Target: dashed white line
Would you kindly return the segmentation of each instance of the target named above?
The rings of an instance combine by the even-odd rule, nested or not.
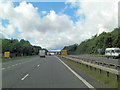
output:
[[[14,66],[16,65],[11,65]]]
[[[93,90],[97,90],[95,88],[84,79],[80,76],[74,71],[66,64],[60,59],[57,57],[61,63],[62,62],[74,75],[78,77],[78,79],[82,81],[87,87]]]
[[[10,66],[6,67],[9,68],[10,68]]]
[[[23,62],[13,65],[10,66],[12,67],[8,66],[7,68],[10,68],[18,65],[24,63],[31,62],[29,61],[25,61],[27,62]],[[6,69],[4,68],[0,69],[2,70]],[[1,63],[4,64],[6,63]],[[38,66],[39,68],[39,65]]]
[[[40,65],[37,65],[38,68]]]
[[[2,68],[2,70],[5,70],[5,68]]]
[[[29,74],[27,74],[20,80],[23,80],[29,76]]]

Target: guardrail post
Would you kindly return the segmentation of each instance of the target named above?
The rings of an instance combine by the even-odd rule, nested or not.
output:
[[[108,68],[110,68],[110,64],[108,64]]]
[[[99,65],[99,62],[96,63]]]
[[[116,75],[116,79],[118,82],[119,78],[119,75]]]
[[[104,63],[102,63],[102,66],[104,66]]]
[[[114,65],[116,69],[113,70],[112,69],[110,69],[111,66],[114,66],[112,64],[101,63],[103,66],[105,65],[105,66],[107,65],[107,68],[104,67],[101,67],[100,62],[97,62],[95,61],[96,64],[98,64],[98,65],[91,64],[84,61],[83,61],[80,60],[80,62],[79,62],[79,59],[74,60],[74,59],[71,58],[68,58],[68,57],[62,57],[62,58],[66,58],[74,62],[76,62],[80,64],[81,63],[81,64],[83,66],[83,65],[86,66],[88,69],[90,68],[90,70],[92,70],[92,68],[94,68],[95,70],[98,70],[98,71],[101,74],[102,73],[102,70],[106,72],[107,77],[109,77],[110,75],[109,73],[112,73],[116,75],[116,79],[118,81],[120,77],[119,74],[120,75],[120,71],[119,70],[116,70],[116,69],[119,69],[120,66],[117,66],[117,65],[116,66]],[[86,60],[87,61],[87,60]],[[100,65],[100,66],[99,65]],[[92,67],[93,66],[93,67]],[[109,67],[109,68],[108,68]]]
[[[102,71],[100,68],[99,71],[100,75]]]
[[[92,66],[90,66],[90,70],[92,70]]]
[[[109,72],[107,72],[107,77],[109,77]]]
[[[116,64],[115,68],[117,71],[118,68]]]

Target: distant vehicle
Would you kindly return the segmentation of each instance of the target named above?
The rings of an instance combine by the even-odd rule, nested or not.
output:
[[[45,59],[45,54],[46,54],[45,50],[39,50],[39,53],[40,57],[44,57]]]
[[[50,54],[51,53],[47,52],[47,56],[50,56]]]
[[[109,57],[116,58],[120,58],[120,48],[106,48],[105,53],[105,55],[108,59]]]
[[[55,53],[50,53],[51,56],[55,55],[53,54]]]

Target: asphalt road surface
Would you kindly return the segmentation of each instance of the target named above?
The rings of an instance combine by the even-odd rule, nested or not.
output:
[[[84,55],[77,55],[79,56],[72,55],[68,55],[71,57],[80,59],[91,60],[99,62],[104,62],[108,64],[120,65],[120,59],[115,59],[109,58],[109,59],[105,57],[95,57]]]
[[[2,76],[2,83],[3,88],[89,88],[81,81],[69,70],[55,57],[53,56],[49,57],[43,58],[38,57],[23,59],[21,60],[11,61],[3,63],[2,70],[3,71]]]
[[[5,62],[2,65],[2,88],[89,88],[89,86],[92,85],[84,80],[80,79],[78,79],[82,77],[79,77],[79,78],[65,66],[56,56],[48,56],[45,58],[41,58],[38,56],[35,57],[22,59],[16,60]]]

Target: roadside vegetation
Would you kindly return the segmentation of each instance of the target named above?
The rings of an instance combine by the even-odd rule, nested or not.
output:
[[[29,56],[38,55],[39,54],[39,50],[43,49],[39,46],[34,46],[30,44],[30,42],[23,39],[20,40],[20,41],[16,39],[1,39],[0,40],[2,40],[2,57],[4,57],[4,52],[10,52],[10,58],[13,58],[11,60],[17,57],[18,59],[19,57],[23,58],[23,56]],[[5,60],[9,60],[7,59],[2,59]],[[44,50],[48,51],[45,49],[44,49]]]
[[[68,46],[66,46],[62,49],[66,49],[69,55],[72,54],[72,55],[75,54],[73,55],[84,54],[91,54],[96,55],[96,54],[100,55],[104,55],[106,47],[107,48],[117,47],[120,48],[120,28],[116,28],[115,30],[114,28],[114,31],[106,33],[106,32],[101,33],[98,37],[97,35],[94,36],[90,39],[88,39],[80,43],[80,45],[76,44]]]
[[[108,78],[105,71],[100,72],[102,73],[100,74],[98,69],[95,70],[93,67],[91,71],[89,67],[88,68],[84,65],[79,64],[77,63],[64,58],[61,58],[59,55],[58,57],[66,63],[76,68],[80,71],[84,72],[87,76],[88,75],[96,80],[102,84],[107,88],[118,88],[120,84],[120,81],[118,86],[118,81],[116,79],[116,75],[110,73],[109,77]]]

